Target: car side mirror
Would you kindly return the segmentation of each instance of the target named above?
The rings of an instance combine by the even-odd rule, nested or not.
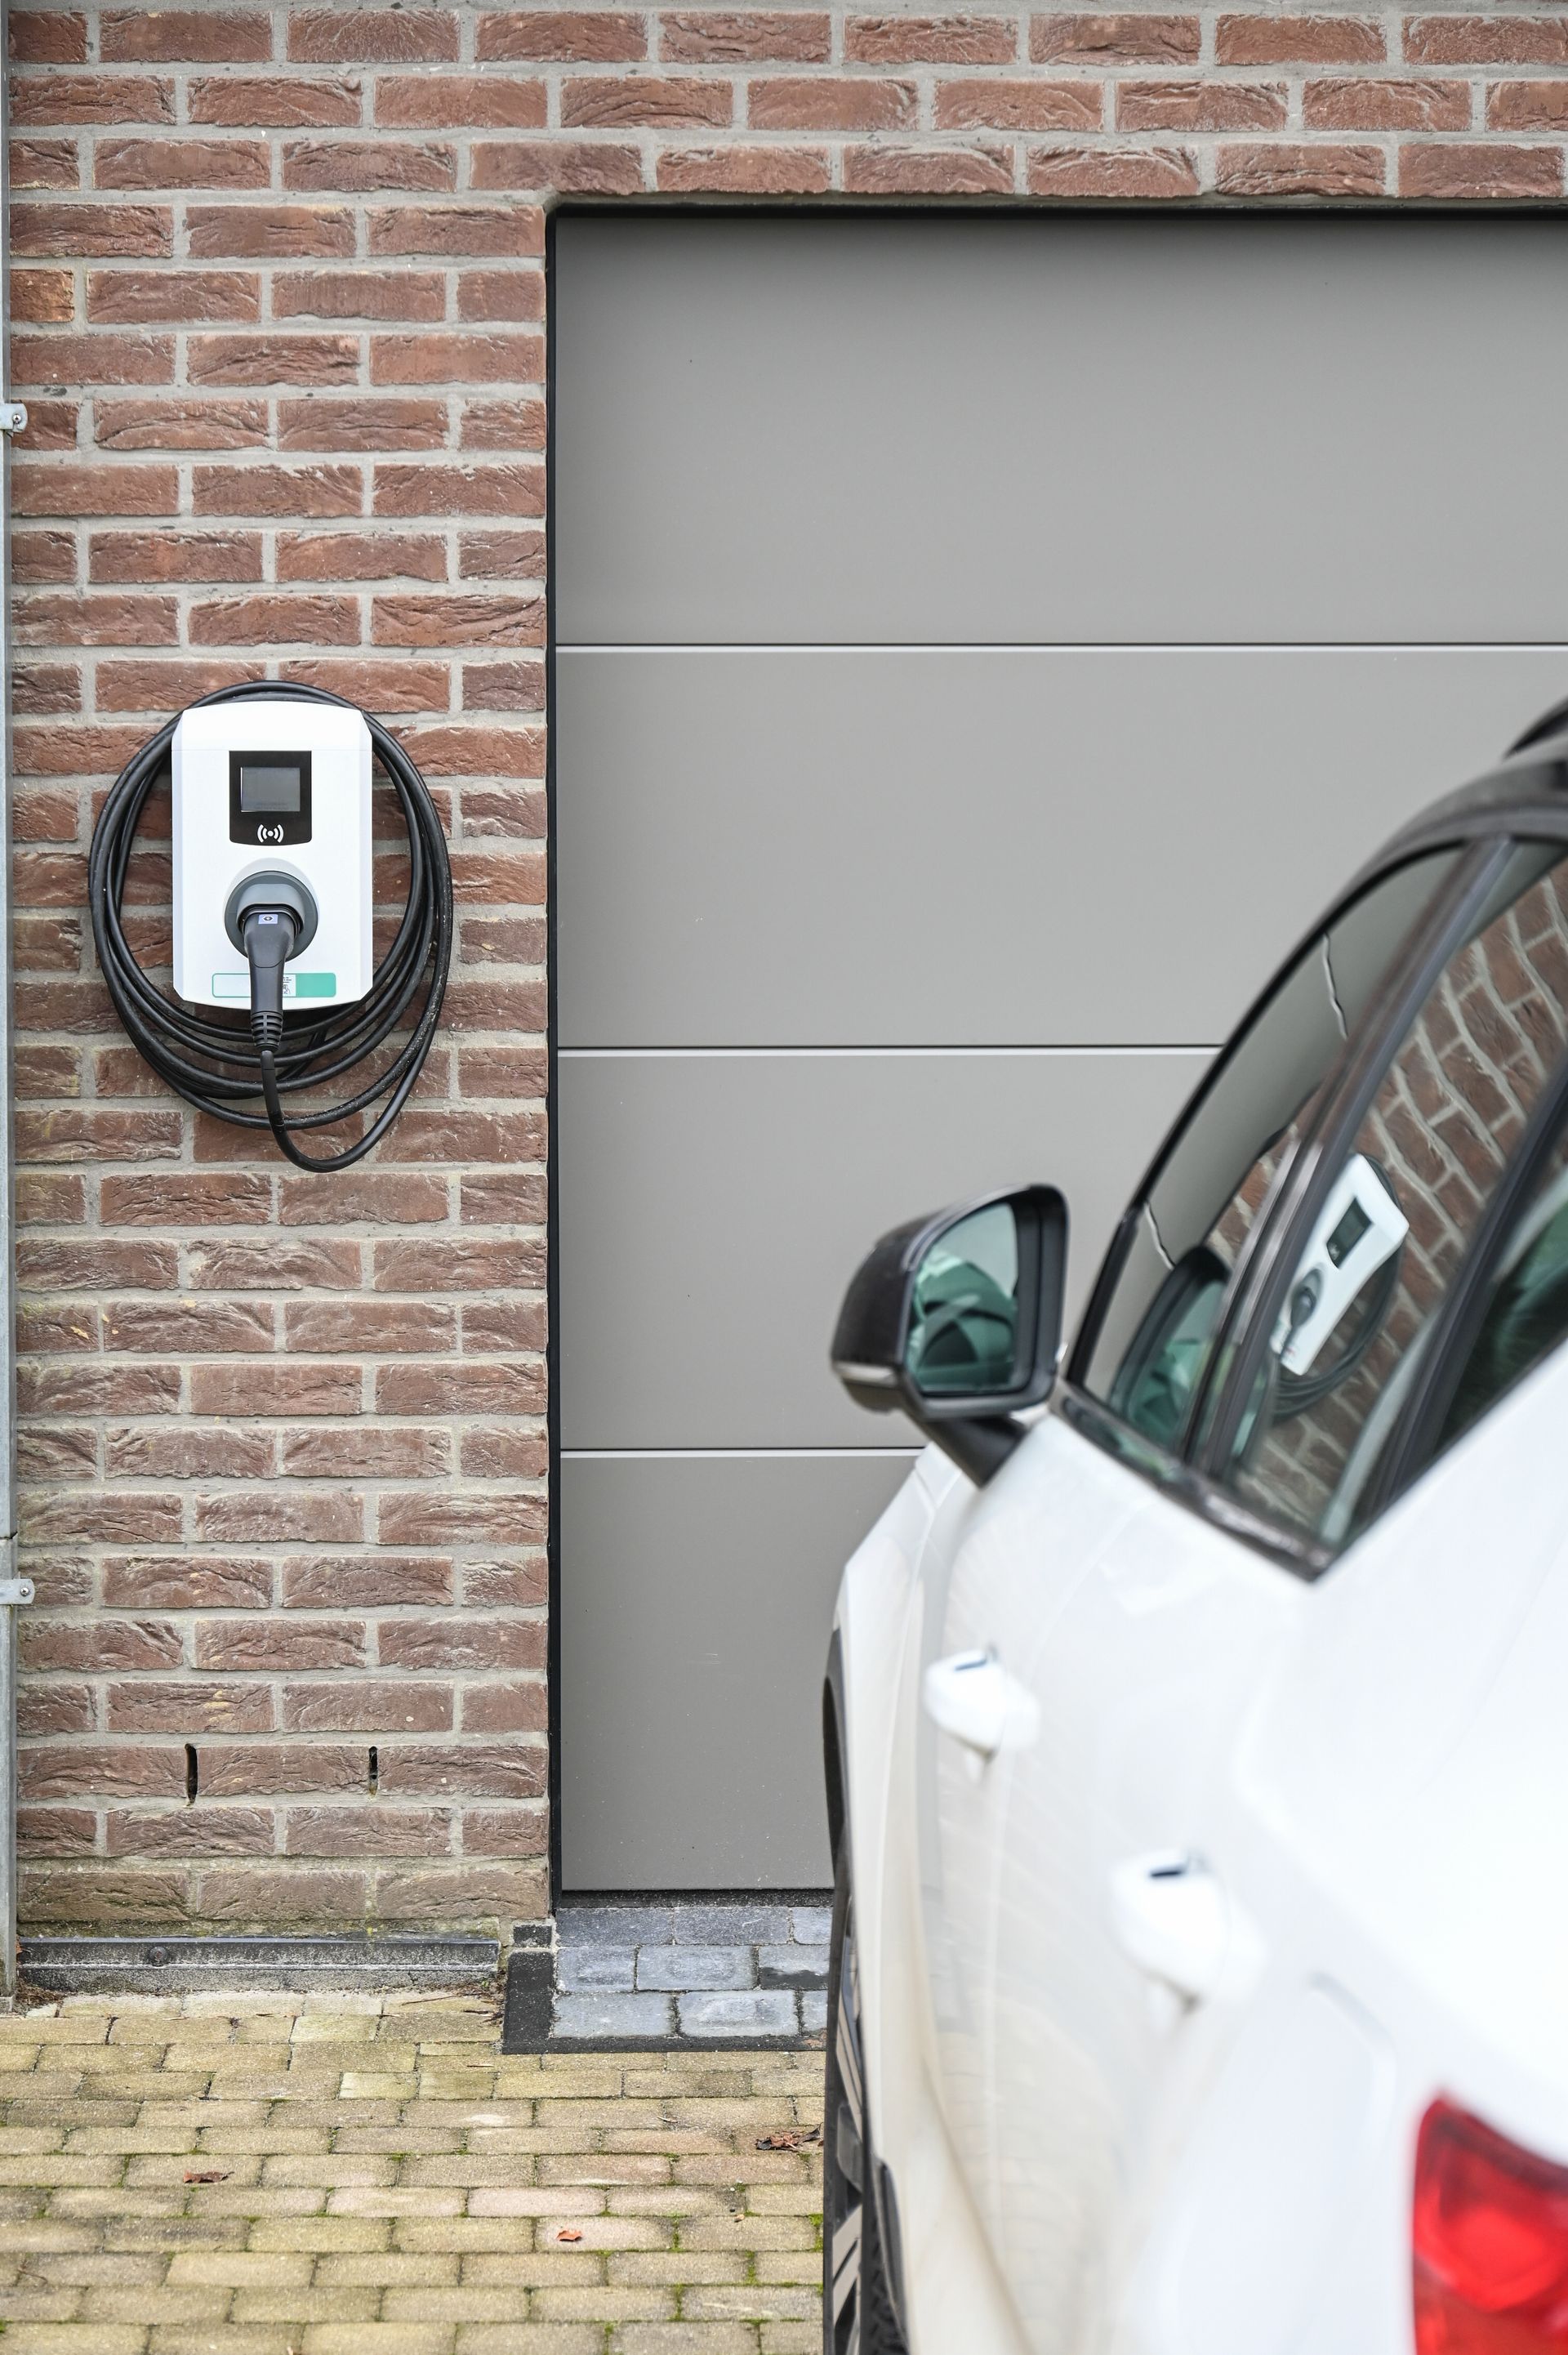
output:
[[[1038,1185],[987,1197],[910,1221],[883,1236],[853,1278],[844,1298],[832,1348],[832,1368],[855,1401],[876,1412],[901,1409],[980,1486],[991,1478],[1025,1435],[1016,1412],[1044,1401],[1053,1387],[1060,1338],[1067,1231],[1067,1208],[1059,1189]]]

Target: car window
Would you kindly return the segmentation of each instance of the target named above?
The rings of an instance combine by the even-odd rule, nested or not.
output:
[[[1209,1353],[1220,1307],[1235,1258],[1300,1135],[1308,1128],[1349,1036],[1400,945],[1452,869],[1456,854],[1446,849],[1393,869],[1334,917],[1298,957],[1234,1045],[1180,1125],[1145,1195],[1125,1218],[1075,1361],[1074,1379],[1149,1438],[1166,1447],[1178,1444]]]
[[[1225,1476],[1245,1501],[1333,1543],[1353,1532],[1412,1383],[1433,1318],[1568,1038],[1568,866],[1559,849],[1527,845],[1516,851],[1467,940],[1451,957],[1388,1065],[1348,1150],[1323,1194],[1273,1323]]]

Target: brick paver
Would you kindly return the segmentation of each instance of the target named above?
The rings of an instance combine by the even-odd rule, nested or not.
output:
[[[5,2355],[816,2355],[819,2346],[821,2053],[807,2051],[501,2055],[497,2008],[486,1997],[421,1994],[77,1998],[0,2019],[0,2315]]]

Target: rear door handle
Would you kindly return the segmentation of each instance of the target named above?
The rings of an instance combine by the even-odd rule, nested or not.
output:
[[[1217,1986],[1231,1940],[1231,1910],[1222,1885],[1200,1858],[1184,1851],[1155,1851],[1129,1859],[1113,1870],[1109,1887],[1112,1930],[1124,1954],[1147,1975],[1190,2001],[1201,2000]]]
[[[923,1677],[922,1692],[924,1710],[935,1725],[980,1760],[989,1759],[1003,1748],[1025,1747],[1038,1737],[1040,1709],[1033,1695],[987,1651],[968,1651],[952,1655],[928,1665]]]

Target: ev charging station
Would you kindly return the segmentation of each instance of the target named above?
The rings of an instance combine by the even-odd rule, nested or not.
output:
[[[323,1008],[364,999],[372,981],[371,735],[363,713],[350,708],[281,698],[196,707],[181,715],[172,747],[174,985],[178,996],[196,1005],[249,1005],[250,985],[242,931],[247,914],[281,906],[296,916],[298,928],[283,973],[282,1005]]]

